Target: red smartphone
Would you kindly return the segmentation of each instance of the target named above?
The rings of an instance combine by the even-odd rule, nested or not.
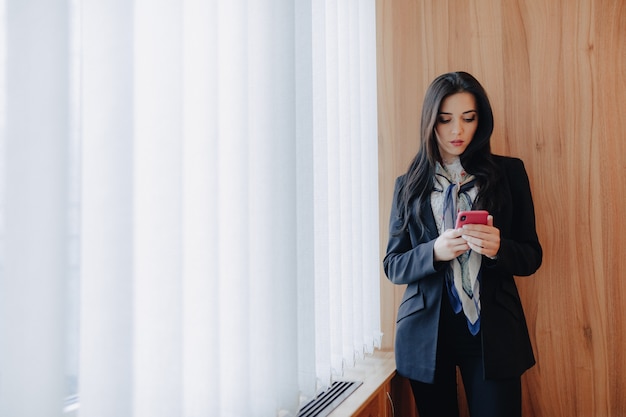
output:
[[[466,224],[482,224],[487,225],[487,216],[490,214],[484,210],[473,210],[471,211],[462,211],[458,213],[456,221],[456,228],[460,228]]]

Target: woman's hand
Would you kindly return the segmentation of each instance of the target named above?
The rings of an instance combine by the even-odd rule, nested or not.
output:
[[[471,224],[465,225],[460,229],[462,238],[464,239],[472,250],[488,257],[492,258],[496,257],[500,247],[500,230],[493,226],[493,216],[489,215],[487,219],[488,225],[483,225]]]
[[[448,261],[454,259],[465,252],[470,248],[467,241],[462,237],[463,229],[448,229],[441,234],[435,241],[434,246],[434,260],[438,262],[443,261]]]

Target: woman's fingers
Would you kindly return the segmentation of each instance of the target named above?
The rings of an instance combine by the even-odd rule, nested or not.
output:
[[[436,239],[434,246],[434,256],[436,261],[448,261],[457,257],[470,248],[467,241],[461,237],[461,231],[456,229],[448,229]]]
[[[467,225],[463,227],[462,233],[462,237],[468,244],[471,249],[486,256],[492,257],[496,255],[500,246],[500,230],[490,225]],[[492,224],[492,218],[490,223]]]

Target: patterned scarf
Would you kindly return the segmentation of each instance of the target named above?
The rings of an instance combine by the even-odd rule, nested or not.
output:
[[[456,216],[459,211],[472,209],[473,202],[477,194],[474,176],[466,174],[458,159],[444,167],[439,164],[436,165],[435,185],[431,198],[431,203],[440,234],[445,230],[455,227]],[[450,262],[446,275],[446,285],[449,298],[454,312],[458,314],[462,309],[465,314],[470,332],[475,335],[480,331],[480,270],[482,258],[479,253],[469,250]]]

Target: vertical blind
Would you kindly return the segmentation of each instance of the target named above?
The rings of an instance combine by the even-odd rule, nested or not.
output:
[[[31,416],[62,415],[63,399],[77,380],[78,402],[65,412],[87,417],[230,416],[296,416],[299,405],[380,344],[375,37],[375,1],[205,0],[0,0],[0,302],[0,415]]]

